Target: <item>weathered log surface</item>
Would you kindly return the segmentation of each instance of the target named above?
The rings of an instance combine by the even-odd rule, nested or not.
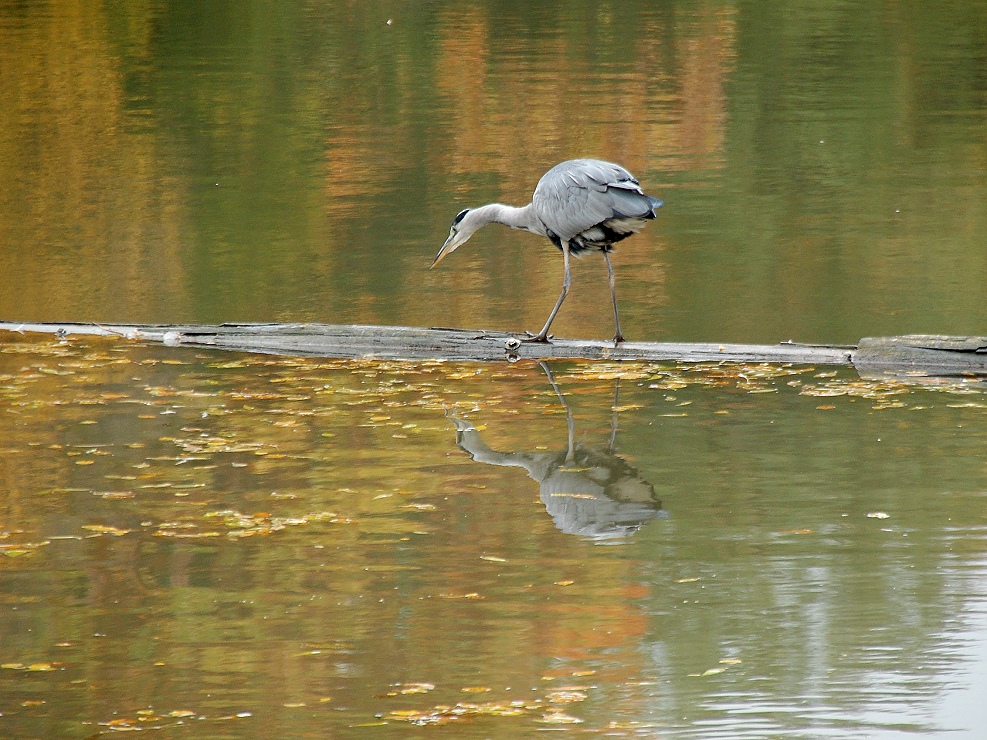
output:
[[[931,335],[907,335],[896,337],[862,338],[852,356],[853,364],[863,376],[902,376],[919,377],[923,375],[941,377],[987,376],[987,337],[966,337]]]
[[[852,365],[868,375],[913,377],[923,375],[946,376],[987,376],[987,337],[956,337],[921,335],[863,339],[855,346],[810,345],[787,342],[772,345],[624,342],[616,347],[609,341],[554,339],[549,343],[523,343],[518,335],[499,331],[377,326],[306,324],[139,325],[80,323],[26,323],[0,322],[0,342],[5,332],[53,334],[61,338],[76,335],[116,336],[138,342],[284,355],[358,359],[425,359],[483,361],[567,359],[705,362],[709,361],[786,363],[824,365]]]
[[[75,335],[117,336],[132,340],[176,346],[204,347],[271,354],[363,359],[434,359],[482,361],[565,359],[645,360],[763,362],[840,365],[849,365],[852,347],[833,347],[788,343],[765,345],[624,342],[616,347],[609,341],[554,339],[549,343],[523,343],[518,335],[498,331],[378,326],[307,324],[140,325],[63,323],[24,323],[0,322],[0,332],[42,332],[64,337]]]

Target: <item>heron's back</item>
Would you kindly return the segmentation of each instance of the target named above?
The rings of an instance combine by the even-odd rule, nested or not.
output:
[[[608,249],[614,243],[640,230],[648,220],[656,217],[655,209],[662,205],[661,201],[645,194],[636,179],[624,168],[616,164],[594,159],[575,159],[560,163],[547,172],[537,184],[532,200],[535,212],[548,229],[550,239],[558,245],[567,240],[573,253],[592,248]]]

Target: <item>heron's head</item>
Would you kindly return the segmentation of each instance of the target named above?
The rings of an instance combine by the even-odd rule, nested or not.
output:
[[[430,267],[434,267],[446,256],[454,251],[463,244],[482,226],[489,222],[478,217],[475,210],[467,209],[460,212],[453,221],[448,238],[442,246]]]

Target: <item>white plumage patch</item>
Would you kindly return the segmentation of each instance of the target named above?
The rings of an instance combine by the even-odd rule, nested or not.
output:
[[[616,218],[607,220],[606,225],[615,232],[625,234],[638,233],[645,225],[647,220],[638,218]]]

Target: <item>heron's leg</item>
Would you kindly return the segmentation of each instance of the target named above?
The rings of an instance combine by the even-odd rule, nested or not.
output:
[[[611,262],[608,251],[603,251],[604,256],[608,270],[609,276],[609,283],[611,291],[613,308],[615,321],[615,334],[614,339],[615,345],[624,340],[620,329],[616,290],[616,285],[615,274]]]
[[[564,279],[561,293],[543,328],[538,334],[534,335],[529,334],[529,338],[523,341],[535,342],[533,341],[548,341],[548,331],[568,292],[571,282],[570,257],[570,250],[568,242],[562,242],[562,248],[564,263]]]
[[[620,377],[618,376],[615,383],[615,392],[612,410],[611,425],[611,433],[608,446],[608,452],[613,453],[616,438],[618,423],[618,416],[620,388]]]
[[[546,374],[549,380],[566,413],[567,418],[568,440],[568,447],[565,462],[567,464],[571,463],[574,459],[574,418],[571,408],[556,381],[547,363],[543,361],[538,362]]]

